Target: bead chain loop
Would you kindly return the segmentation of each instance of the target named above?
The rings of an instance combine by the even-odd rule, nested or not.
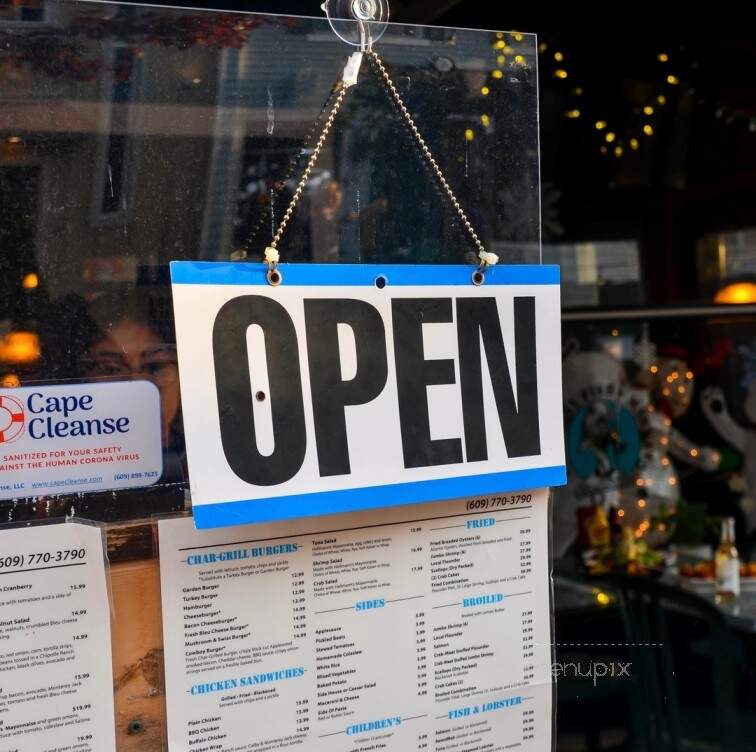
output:
[[[485,260],[486,252],[484,245],[477,234],[414,121],[381,59],[375,51],[369,49],[365,54],[378,71],[391,96],[408,125],[424,156],[433,170],[441,186],[451,201],[459,217],[481,255],[482,267],[489,265]],[[325,143],[343,103],[349,87],[342,86],[326,121],[322,132],[314,148],[313,152],[272,241],[268,248],[276,250],[290,221],[312,172],[319,158]]]

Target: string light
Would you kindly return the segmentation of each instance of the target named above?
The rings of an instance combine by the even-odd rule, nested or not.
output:
[[[481,94],[484,96],[488,96],[490,93],[490,88],[487,86],[483,86],[481,89]]]
[[[610,605],[612,601],[610,596],[606,593],[602,591],[597,592],[595,597],[598,604],[602,606],[606,606]]]
[[[513,34],[513,38],[514,38],[516,42],[522,42],[523,40],[523,36],[520,32],[516,32]]]
[[[645,508],[647,504],[647,503],[646,499],[642,498],[640,499],[639,499],[637,503],[639,508]]]
[[[501,39],[494,44],[494,49],[501,50],[502,50],[506,47],[506,43]]]
[[[567,78],[568,74],[566,70],[562,69],[557,69],[554,73],[555,77],[562,80]]]
[[[622,508],[618,509],[617,514],[618,517],[621,518],[625,516],[625,512],[624,509],[620,509]]]
[[[496,34],[496,38],[499,39],[503,39],[504,37],[504,33],[502,32],[497,32]]]
[[[569,119],[578,119],[581,115],[581,111],[578,109],[571,109],[573,110],[568,110],[565,114],[565,116]]]
[[[564,60],[564,56],[562,52],[558,51],[554,53],[554,60],[557,62],[561,62]]]
[[[576,87],[570,91],[575,96],[582,96],[584,91],[582,87]]]
[[[603,145],[600,148],[600,152],[603,154],[607,154],[608,152],[607,146]]]
[[[469,142],[473,141],[475,137],[475,131],[471,129],[467,129],[465,132],[465,139]]]
[[[607,126],[607,122],[602,120],[600,120],[595,123],[595,128],[598,130],[602,130],[606,128]]]
[[[614,152],[616,157],[618,158],[622,157],[624,152],[623,147],[618,145],[617,147],[616,145]]]
[[[20,136],[11,136],[7,138],[7,143],[10,144],[17,144],[21,142],[22,140]]]
[[[653,136],[654,131],[653,127],[649,124],[645,124],[643,127],[643,131],[645,135],[649,136]]]
[[[639,146],[639,142],[637,138],[631,138],[629,142],[630,146],[633,151],[638,150]],[[651,371],[654,372],[656,371]]]
[[[669,57],[667,53],[661,53],[657,54],[657,60],[658,58],[659,62],[665,63],[669,61]]]
[[[652,115],[654,112],[654,108],[649,105],[645,105],[643,109],[644,114],[648,115]]]
[[[657,102],[660,106],[664,106],[666,104],[667,100],[665,95],[661,94],[657,96]]]
[[[484,114],[482,115],[481,116],[481,123],[484,127],[488,128],[490,126],[491,120],[489,115],[488,114]]]
[[[605,139],[607,143],[611,143],[615,141],[616,137],[615,133],[610,131],[606,133],[605,138]]]
[[[548,44],[544,42],[541,42],[538,47],[538,51],[541,53],[545,53],[548,49]]]
[[[497,69],[491,72],[491,74],[493,78],[498,80],[502,79],[504,75],[502,70]]]
[[[669,74],[666,79],[668,84],[673,86],[677,85],[681,82],[680,81],[678,77],[672,74]]]
[[[519,65],[524,65],[525,61],[525,60],[524,56],[520,55],[516,55],[514,59],[515,63]]]
[[[500,55],[497,57],[497,61],[498,65],[503,66],[506,64],[506,58],[504,55]]]

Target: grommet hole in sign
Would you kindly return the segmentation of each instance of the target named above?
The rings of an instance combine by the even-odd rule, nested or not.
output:
[[[379,289],[383,289],[387,286],[388,282],[387,278],[383,275],[379,275],[375,280],[375,286]]]
[[[267,396],[265,392],[263,391],[257,391],[255,395],[255,399],[259,402],[263,402],[265,401]]]

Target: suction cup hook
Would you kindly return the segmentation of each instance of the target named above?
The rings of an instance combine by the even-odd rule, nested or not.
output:
[[[379,40],[386,30],[389,20],[389,11],[388,0],[325,0],[321,7],[326,14],[331,27],[335,34],[346,43],[358,47],[363,51],[370,50],[373,44]]]

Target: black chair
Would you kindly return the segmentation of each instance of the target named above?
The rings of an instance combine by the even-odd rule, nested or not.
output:
[[[652,752],[683,752],[687,750],[720,750],[728,752],[745,752],[756,749],[753,729],[746,737],[744,727],[749,719],[738,709],[737,692],[739,659],[738,654],[739,642],[716,607],[697,595],[642,577],[613,577],[612,585],[618,594],[627,636],[629,654],[633,663],[630,694],[632,730],[637,749]],[[695,626],[697,641],[705,643],[710,687],[700,687],[713,696],[713,706],[685,709],[680,703],[680,693],[679,648],[692,638],[689,628]],[[680,622],[685,624],[684,631],[680,631]]]

